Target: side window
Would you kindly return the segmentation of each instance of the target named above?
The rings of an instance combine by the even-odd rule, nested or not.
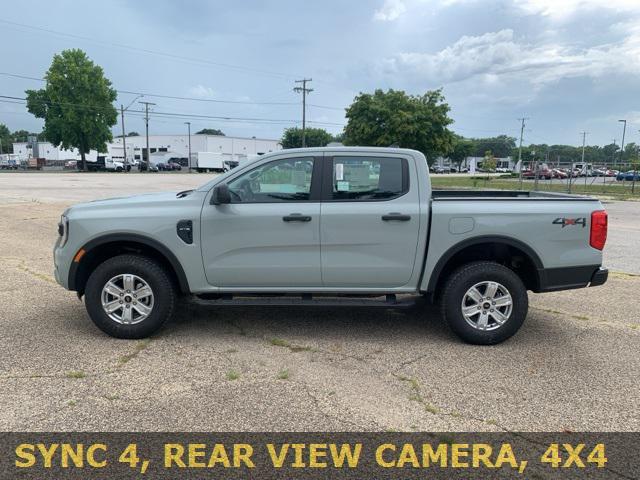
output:
[[[409,181],[408,164],[406,159],[381,157],[354,157],[341,156],[333,158],[333,167],[332,190],[330,199],[335,200],[365,201],[370,200],[386,200],[398,197],[406,193],[409,189]]]
[[[310,199],[311,183],[314,161],[313,157],[291,158],[273,161],[255,168],[245,173],[228,183],[232,203],[267,203],[291,201],[304,201]]]

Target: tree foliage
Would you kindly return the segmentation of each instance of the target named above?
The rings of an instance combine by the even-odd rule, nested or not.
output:
[[[333,141],[334,137],[327,131],[321,128],[305,128],[305,143],[307,147],[323,147]],[[293,127],[285,130],[281,142],[283,148],[298,148],[302,147],[302,129],[297,127]]]
[[[35,116],[45,120],[44,134],[51,143],[65,149],[77,148],[81,155],[82,166],[85,167],[85,154],[94,149],[100,152],[106,151],[106,143],[112,140],[111,127],[117,122],[117,112],[112,103],[116,100],[117,94],[111,86],[111,82],[104,76],[103,69],[92,62],[82,50],[70,49],[54,55],[52,63],[45,76],[46,84],[45,88],[38,90],[27,90],[27,109]]]
[[[376,146],[387,146],[396,145],[400,147],[419,150],[425,155],[430,163],[439,156],[452,152],[454,135],[447,127],[453,122],[448,116],[450,108],[445,102],[441,90],[428,91],[423,95],[417,96],[409,95],[404,92],[391,89],[385,92],[379,88],[373,94],[361,93],[356,97],[346,112],[348,122],[344,130],[344,144],[349,145]]]
[[[196,132],[196,134],[209,135],[225,136],[225,134],[220,130],[218,129],[206,128]]]
[[[485,156],[485,152],[490,150],[495,157],[502,158],[510,156],[513,150],[516,146],[516,140],[514,137],[510,137],[506,135],[500,135],[495,137],[481,138],[474,138],[470,139],[473,145],[473,150],[470,156],[481,157]]]
[[[462,163],[467,157],[471,156],[474,150],[474,145],[472,140],[456,135],[455,134],[454,138],[452,151],[448,155],[449,159],[455,164],[457,165],[458,171]]]
[[[1,152],[4,154],[9,153],[13,153],[13,143],[23,142],[27,142],[29,136],[37,136],[39,141],[44,141],[46,140],[43,134],[33,133],[26,130],[18,130],[11,133],[8,127],[4,124],[0,124],[0,136]]]

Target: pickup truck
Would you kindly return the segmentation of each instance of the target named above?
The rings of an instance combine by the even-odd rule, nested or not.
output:
[[[215,178],[197,189],[175,193],[156,193],[89,202],[71,207],[62,214],[54,254],[56,282],[84,297],[90,319],[103,331],[117,338],[143,338],[154,333],[179,310],[185,300],[212,305],[324,305],[403,307],[420,298],[439,303],[445,323],[463,340],[475,344],[496,344],[517,333],[528,312],[528,291],[545,292],[600,285],[607,280],[608,271],[600,266],[607,233],[607,214],[598,200],[583,196],[517,191],[432,190],[425,155],[409,149],[361,147],[329,147],[285,150],[268,154]]]

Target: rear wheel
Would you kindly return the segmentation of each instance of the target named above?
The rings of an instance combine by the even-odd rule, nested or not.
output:
[[[120,255],[107,260],[98,266],[90,276],[85,289],[85,304],[91,320],[104,332],[116,338],[135,339],[144,338],[153,334],[173,315],[176,299],[175,288],[168,274],[158,262],[140,255]]]
[[[484,345],[497,344],[509,338],[517,332],[526,318],[528,307],[528,298],[526,288],[520,278],[510,269],[494,262],[473,262],[458,268],[446,281],[441,301],[442,314],[448,325],[460,338],[469,343]]]

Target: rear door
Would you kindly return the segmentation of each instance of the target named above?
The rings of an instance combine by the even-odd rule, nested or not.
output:
[[[414,268],[420,225],[420,209],[419,190],[417,185],[411,185],[410,177],[416,178],[414,159],[380,154],[350,153],[324,157],[322,202],[321,210],[321,258],[323,286],[328,287],[376,288],[390,288],[403,286],[411,280]]]

